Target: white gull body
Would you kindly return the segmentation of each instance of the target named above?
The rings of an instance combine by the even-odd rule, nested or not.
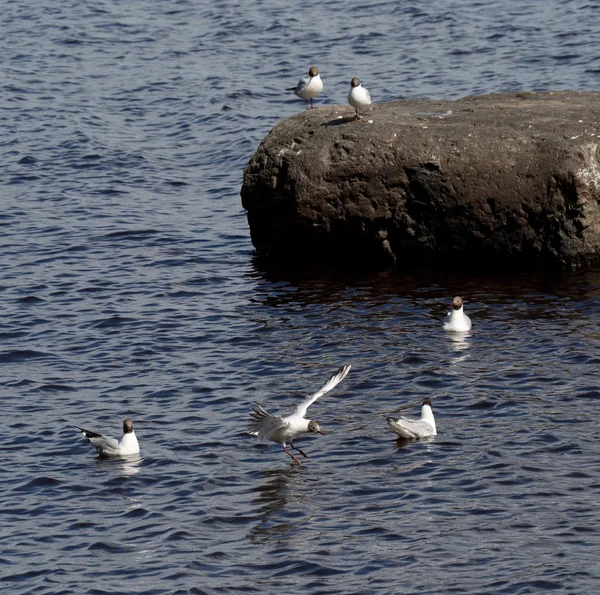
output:
[[[464,313],[463,306],[463,302],[461,296],[455,296],[451,305],[452,310],[449,312],[444,320],[442,328],[446,331],[453,332],[468,332],[473,327],[470,318]]]
[[[123,423],[123,436],[119,442],[116,438],[107,437],[101,434],[89,431],[77,426],[75,426],[87,439],[95,448],[101,457],[117,457],[121,456],[134,455],[140,452],[139,444],[133,428],[133,422],[129,419],[125,419]]]
[[[402,417],[395,419],[391,417],[387,417],[387,421],[390,429],[400,437],[406,439],[416,440],[424,438],[436,436],[437,434],[436,426],[431,403],[429,400],[424,400],[422,406],[420,419],[414,418]]]
[[[310,98],[311,104],[310,106],[313,110],[313,98],[322,92],[323,88],[323,83],[316,67],[312,66],[309,70],[308,75],[300,79],[296,87],[286,89],[294,92],[299,97],[305,100],[307,110],[308,108],[308,101]]]
[[[351,106],[355,108],[356,112],[356,118],[359,119],[359,109],[362,110],[372,104],[372,102],[370,94],[368,90],[362,86],[358,78],[354,77],[351,81],[351,88],[348,97],[348,101]]]
[[[308,397],[297,406],[293,414],[284,418],[278,415],[271,415],[260,405],[254,406],[251,415],[250,430],[258,435],[261,441],[267,440],[282,444],[284,450],[296,463],[300,464],[299,460],[287,450],[286,443],[290,442],[291,447],[299,451],[302,456],[307,457],[305,453],[293,445],[293,439],[308,433],[314,433],[323,434],[317,422],[305,419],[308,407],[320,397],[331,390],[344,379],[351,369],[351,365],[346,365],[337,370],[318,391]]]

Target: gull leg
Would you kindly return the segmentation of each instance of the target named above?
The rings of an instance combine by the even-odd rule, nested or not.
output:
[[[312,96],[311,99],[311,109],[314,109],[313,100]]]
[[[295,462],[300,465],[301,463],[294,455],[287,450],[285,444],[282,446],[286,454],[287,454],[291,457],[292,457]]]
[[[305,99],[305,103],[307,111],[309,109],[308,100]]]
[[[291,447],[298,451],[304,458],[308,458],[308,454],[307,456],[300,448],[294,446],[293,444],[293,440],[291,440],[290,443]]]

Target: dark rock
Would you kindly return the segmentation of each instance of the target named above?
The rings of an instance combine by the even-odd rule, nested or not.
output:
[[[302,112],[277,124],[263,141],[246,168],[241,195],[248,217],[252,240],[259,254],[275,259],[405,265],[433,262],[570,266],[600,264],[600,168],[598,164],[600,92],[549,92],[476,96],[453,101],[415,100],[376,104],[362,121],[353,121],[351,106],[335,106]]]

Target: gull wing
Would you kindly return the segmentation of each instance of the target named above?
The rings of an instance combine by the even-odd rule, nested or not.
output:
[[[273,431],[290,426],[289,422],[285,421],[281,416],[269,414],[260,404],[253,407],[253,411],[251,414],[251,421],[249,427],[250,431],[257,434],[260,440],[263,441],[268,438]]]
[[[306,88],[310,82],[312,78],[313,77],[307,76],[305,76],[299,80],[296,87],[295,92],[296,94]]]
[[[75,426],[97,450],[100,455],[111,455],[118,454],[119,450],[119,441],[113,438],[104,436],[104,435],[87,430],[77,426]]]
[[[387,419],[388,424],[392,430],[402,438],[413,439],[418,439],[433,435],[433,427],[428,423],[419,419],[412,419],[404,417],[401,417],[397,420],[389,416]]]
[[[303,417],[305,416],[308,408],[314,401],[331,390],[344,379],[351,369],[351,365],[345,365],[337,370],[316,393],[308,397],[301,403],[297,406],[293,415]]]

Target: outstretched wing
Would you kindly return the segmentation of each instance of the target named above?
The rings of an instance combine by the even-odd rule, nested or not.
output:
[[[294,414],[296,416],[304,417],[309,406],[320,397],[331,390],[345,378],[351,368],[351,365],[345,365],[337,370],[316,393],[308,397],[296,407]]]
[[[253,411],[251,414],[251,421],[249,427],[250,431],[256,433],[261,441],[267,439],[272,432],[289,426],[289,422],[286,422],[281,416],[269,414],[260,404],[253,407]]]

